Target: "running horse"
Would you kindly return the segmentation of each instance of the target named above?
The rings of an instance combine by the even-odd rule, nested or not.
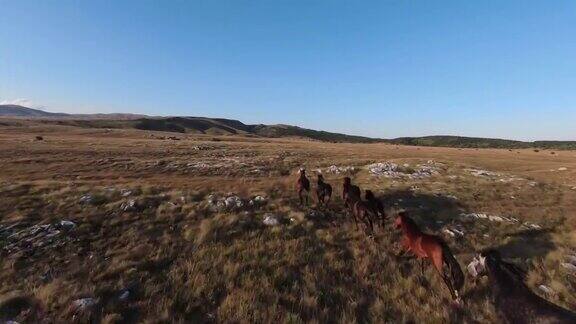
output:
[[[372,236],[374,231],[374,221],[376,217],[368,202],[364,201],[358,198],[352,205],[352,215],[354,219],[357,229],[358,227],[357,221],[361,222],[366,226],[365,230],[369,236]]]
[[[384,228],[385,222],[385,216],[384,206],[382,202],[378,199],[375,197],[374,193],[370,190],[366,190],[365,193],[365,198],[368,206],[371,210],[375,217],[375,221],[379,221],[381,227]]]
[[[316,193],[318,200],[318,204],[320,205],[324,205],[326,206],[330,200],[332,195],[332,186],[324,181],[324,177],[320,172],[317,176],[317,184]]]
[[[344,202],[346,208],[352,208],[355,201],[359,200],[361,197],[361,192],[359,187],[355,185],[352,185],[350,177],[345,177],[343,181],[343,185],[342,198]]]
[[[406,212],[400,212],[395,221],[395,226],[403,231],[403,237],[402,244],[407,252],[413,252],[417,258],[421,260],[422,273],[424,273],[424,260],[429,259],[448,288],[454,301],[460,302],[459,292],[462,288],[464,283],[464,275],[458,262],[445,242],[439,237],[422,232],[414,221],[407,216]]]
[[[576,323],[576,314],[552,303],[535,294],[524,282],[526,274],[523,270],[516,266],[503,260],[499,252],[495,250],[488,250],[481,253],[476,259],[478,263],[475,270],[479,270],[477,276],[488,276],[493,296],[493,302],[499,316],[507,323]]]
[[[301,206],[305,200],[306,204],[308,204],[308,193],[310,190],[310,182],[308,178],[306,176],[306,172],[304,168],[299,169],[299,177],[296,184],[296,188],[300,203]]]

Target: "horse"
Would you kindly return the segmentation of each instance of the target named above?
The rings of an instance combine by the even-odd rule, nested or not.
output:
[[[324,181],[324,178],[322,174],[318,174],[317,177],[317,183],[316,194],[318,199],[318,203],[321,205],[327,205],[329,202],[331,198],[332,192],[332,186]]]
[[[296,188],[300,203],[301,206],[305,200],[307,206],[308,202],[308,193],[310,190],[310,182],[308,178],[306,177],[306,173],[305,169],[301,168],[299,171],[299,177],[296,184]]]
[[[395,221],[395,226],[403,231],[403,237],[402,244],[406,250],[414,253],[421,261],[422,275],[424,272],[424,259],[430,259],[434,267],[443,280],[450,292],[454,301],[458,303],[460,302],[459,292],[462,288],[464,284],[464,275],[460,266],[447,244],[439,237],[422,232],[414,221],[407,216],[406,212],[400,212]]]
[[[362,199],[358,199],[353,203],[352,210],[352,215],[354,219],[357,229],[358,227],[358,220],[365,224],[368,233],[371,235],[373,234],[374,226],[374,220],[376,217],[372,210],[367,202],[360,200]]]
[[[366,190],[365,193],[365,198],[369,207],[374,215],[375,215],[375,219],[379,220],[380,222],[380,226],[383,228],[385,224],[385,216],[384,206],[382,202],[378,199],[375,197],[374,193],[370,190]]]
[[[344,202],[346,208],[352,208],[355,201],[359,200],[361,196],[361,192],[359,187],[351,184],[351,180],[350,177],[345,177],[343,181],[343,185],[342,198]]]
[[[478,272],[477,276],[488,276],[493,297],[493,302],[497,310],[498,314],[505,322],[512,323],[576,323],[576,314],[566,309],[552,303],[542,298],[533,292],[525,283],[526,274],[523,270],[516,266],[503,260],[499,252],[495,250],[488,250],[481,253],[476,259],[479,264],[476,268]]]

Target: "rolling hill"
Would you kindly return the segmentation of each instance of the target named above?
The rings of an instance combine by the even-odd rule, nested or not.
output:
[[[51,118],[65,117],[69,115],[60,113],[55,113],[47,112],[42,110],[25,107],[18,105],[0,105],[0,116],[5,117],[37,117]]]
[[[369,143],[383,142],[400,145],[470,148],[501,148],[512,149],[531,148],[554,149],[576,149],[576,141],[539,141],[529,142],[501,139],[455,136],[441,136],[403,137],[391,139],[381,139],[308,129],[296,126],[279,124],[274,125],[256,124],[245,124],[237,120],[221,118],[191,117],[155,117],[132,114],[75,114],[53,113],[16,105],[0,105],[0,117],[35,119],[42,123],[64,125],[88,128],[132,128],[141,130],[216,135],[247,135],[265,137],[298,137],[330,142]]]

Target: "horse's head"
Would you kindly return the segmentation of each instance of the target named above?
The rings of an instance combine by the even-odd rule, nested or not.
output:
[[[394,222],[394,224],[395,228],[399,229],[405,223],[407,219],[407,215],[405,211],[401,211],[403,212],[400,212]]]
[[[323,181],[324,179],[323,175],[321,174],[323,173],[319,173],[318,172],[317,177],[319,181]]]
[[[344,177],[343,182],[345,186],[347,186],[351,185],[351,178],[349,177]]]
[[[306,172],[305,168],[300,168],[299,170],[299,174],[302,176],[304,176]]]
[[[370,190],[366,190],[365,193],[365,199],[368,200],[374,200],[375,198],[375,197],[374,193]]]

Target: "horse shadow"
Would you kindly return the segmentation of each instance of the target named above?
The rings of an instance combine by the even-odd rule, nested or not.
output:
[[[415,192],[411,190],[392,190],[383,193],[376,197],[381,200],[389,212],[390,216],[394,217],[396,211],[402,210],[406,210],[410,216],[418,223],[422,230],[429,231],[437,231],[441,229],[444,224],[455,219],[462,213],[469,209],[466,205],[454,198],[440,194],[431,194]]]

